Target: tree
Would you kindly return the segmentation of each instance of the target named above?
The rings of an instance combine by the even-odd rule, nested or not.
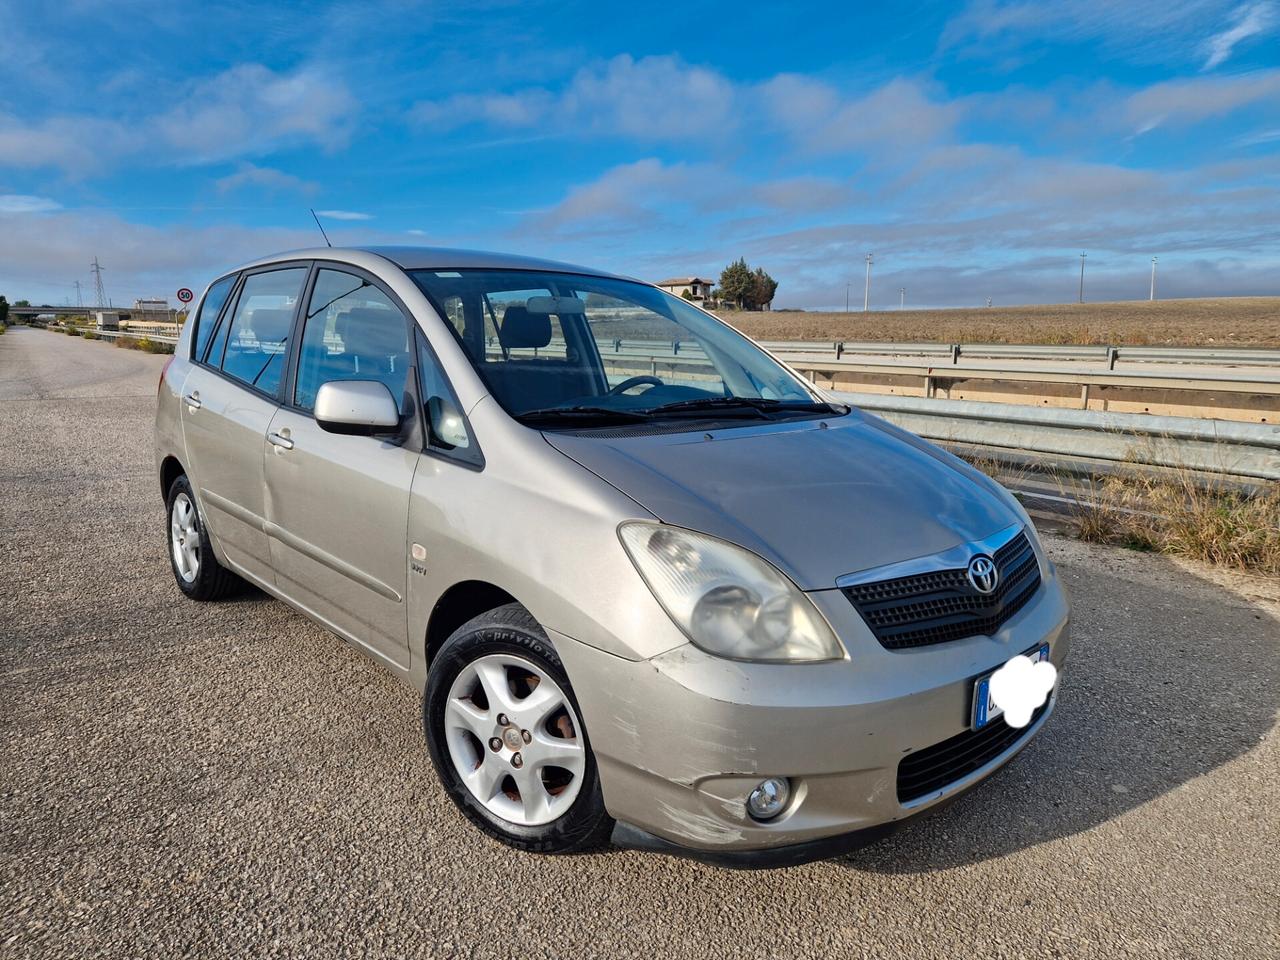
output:
[[[778,282],[771,277],[763,268],[756,268],[752,275],[753,279],[753,285],[752,296],[754,309],[769,309],[776,293]]]
[[[9,305],[6,299],[3,295],[0,295],[0,325],[3,325],[7,323],[9,310]]]
[[[688,288],[684,289],[681,295],[684,300],[688,301],[692,301],[695,299],[692,291]]]
[[[728,265],[722,272],[720,276],[720,295],[723,300],[732,302],[740,309],[747,309],[752,297],[754,289],[754,278],[744,258]]]
[[[728,265],[722,272],[720,278],[720,289],[713,294],[720,300],[733,302],[739,309],[756,310],[769,306],[775,297],[778,284],[763,268],[751,269],[743,257]]]

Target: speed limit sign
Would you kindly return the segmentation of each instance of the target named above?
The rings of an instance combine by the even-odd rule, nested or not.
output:
[[[193,298],[193,293],[191,289],[183,287],[177,291],[177,297],[183,304],[191,302]]]

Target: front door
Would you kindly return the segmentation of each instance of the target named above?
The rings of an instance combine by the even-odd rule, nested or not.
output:
[[[317,270],[302,329],[294,388],[269,425],[265,471],[271,556],[278,590],[338,632],[404,669],[408,666],[406,583],[408,562],[406,534],[410,490],[419,455],[415,444],[403,442],[414,433],[417,405],[407,373],[411,365],[410,322],[395,302],[366,276],[323,267]],[[331,380],[375,380],[384,383],[402,404],[403,430],[383,436],[356,436],[328,433],[316,423],[311,414],[320,385]]]
[[[267,584],[273,584],[271,552],[265,530],[264,461],[267,428],[275,413],[293,315],[308,268],[292,267],[247,275],[234,311],[227,311],[205,358],[198,358],[182,385],[182,422],[190,474],[204,518],[224,561]]]

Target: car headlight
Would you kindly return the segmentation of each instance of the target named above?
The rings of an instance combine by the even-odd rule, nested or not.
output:
[[[821,661],[843,658],[843,651],[831,629],[809,599],[791,581],[763,559],[742,548],[702,534],[665,525],[637,521],[623,524],[619,529],[620,540],[660,604],[695,645],[714,655],[739,660],[776,662]]]

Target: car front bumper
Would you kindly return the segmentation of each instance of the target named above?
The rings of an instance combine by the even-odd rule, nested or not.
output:
[[[1047,710],[1000,754],[935,791],[902,803],[897,794],[898,765],[904,756],[947,740],[969,729],[974,681],[1017,654],[1047,642],[1051,660],[1061,672],[1069,648],[1068,604],[1050,566],[1036,598],[994,634],[910,650],[890,651],[880,646],[839,590],[810,594],[845,643],[849,659],[831,663],[779,665],[740,663],[713,657],[687,644],[645,661],[627,661],[553,633],[551,637],[566,664],[599,768],[606,806],[619,825],[616,839],[621,845],[654,849],[732,865],[763,866],[795,863],[835,855],[874,840],[897,824],[956,797],[1012,759],[1041,729],[1057,697],[1056,687]],[[746,814],[745,799],[763,777],[791,777],[793,797],[785,811],[771,822],[759,823]]]

